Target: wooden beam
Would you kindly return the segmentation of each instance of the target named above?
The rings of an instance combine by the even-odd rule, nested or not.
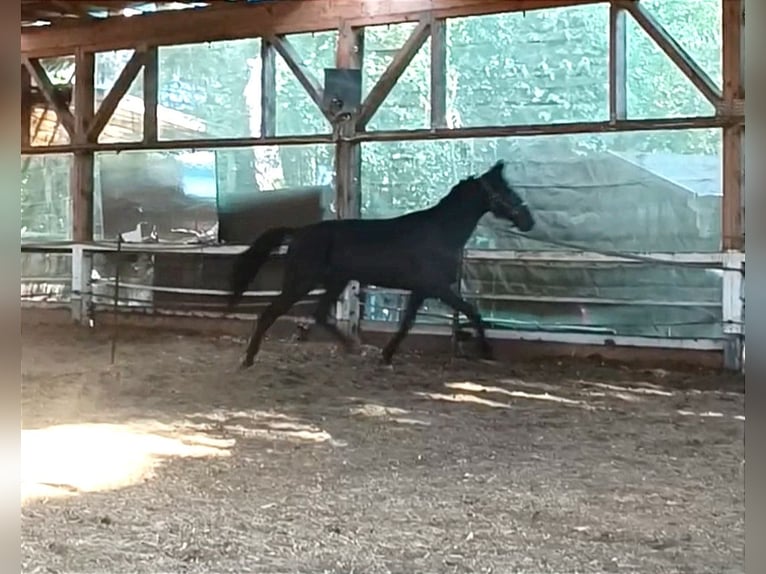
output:
[[[355,134],[356,122],[354,116],[334,123],[334,135],[338,138],[335,151],[335,195],[338,219],[356,219],[361,217],[361,144],[352,140]],[[354,28],[349,23],[343,23],[339,31],[336,53],[336,68],[361,69],[363,65],[364,47],[364,29]],[[348,336],[357,338],[361,317],[361,308],[359,298],[359,282],[351,282],[346,288],[342,296],[342,303],[338,306],[336,316],[340,326]]]
[[[93,241],[93,201],[94,157],[92,152],[75,152],[70,174],[72,219],[72,240],[78,242]]]
[[[32,112],[31,89],[31,78],[29,72],[24,65],[20,66],[21,76],[21,80],[20,84],[21,90],[21,144],[22,148],[27,147],[31,145],[31,124]]]
[[[59,0],[51,0],[47,3],[56,8],[57,13],[63,16],[72,15],[85,18],[91,18],[86,6],[82,6],[79,2],[70,2]]]
[[[352,118],[336,126],[338,141],[336,145],[335,163],[336,173],[336,204],[339,218],[357,218],[361,216],[361,149],[360,144],[352,141],[354,134],[354,122]],[[363,64],[364,46],[364,30],[344,24],[339,31],[336,55],[336,67],[350,69],[361,69]]]
[[[83,143],[90,141],[88,137],[88,129],[93,119],[94,111],[95,56],[92,52],[78,51],[75,61],[74,111],[75,125],[74,143]]]
[[[341,26],[338,33],[338,41],[336,49],[336,67],[340,68],[357,69],[361,69],[364,55],[364,30],[361,28],[355,28],[345,21]]]
[[[303,64],[299,55],[287,38],[276,35],[271,35],[263,38],[273,46],[283,59],[295,76],[296,78],[325,116],[329,118],[328,114],[323,105],[323,86]]]
[[[312,0],[299,2],[267,2],[251,5],[236,3],[218,8],[213,7],[181,11],[168,11],[125,18],[116,17],[59,29],[40,30],[24,30],[21,36],[21,52],[29,56],[46,57],[71,53],[79,47],[95,51],[105,51],[134,48],[144,43],[157,46],[227,40],[304,32],[336,30],[340,19],[355,27],[402,23],[420,20],[425,15],[437,19],[491,14],[596,3],[600,0],[385,0]]]
[[[276,99],[277,90],[276,83],[276,51],[272,43],[264,39],[261,43],[261,114],[260,137],[265,138],[274,137],[276,133],[277,104]]]
[[[281,136],[271,138],[253,137],[221,138],[205,138],[160,140],[154,143],[148,144],[144,142],[90,142],[82,144],[55,145],[42,147],[37,145],[21,149],[21,155],[59,154],[90,150],[96,152],[152,151],[169,150],[210,149],[223,149],[262,146],[278,146],[333,144],[336,140],[333,135],[329,134]]]
[[[70,187],[72,218],[72,237],[75,242],[93,241],[94,201],[94,153],[88,149],[74,154],[70,177]],[[76,144],[89,143],[88,128],[93,118],[94,104],[95,54],[80,50],[76,55],[74,100],[75,129],[73,140]]]
[[[609,53],[609,99],[610,121],[614,121],[627,119],[627,53],[626,12],[617,2],[611,2],[610,7]]]
[[[722,162],[723,180],[722,221],[722,249],[727,250],[745,250],[745,238],[743,222],[744,218],[744,211],[742,183],[744,168],[743,152],[744,144],[744,126],[724,128]]]
[[[663,131],[714,128],[719,128],[744,122],[744,116],[737,119],[726,117],[695,117],[640,120],[625,120],[614,122],[579,122],[550,124],[468,127],[463,128],[400,130],[363,132],[354,136],[354,141],[365,142],[412,141],[483,138],[526,137],[550,135],[632,132],[647,131]]]
[[[159,81],[158,74],[159,70],[158,59],[158,49],[155,47],[150,47],[146,49],[144,58],[143,77],[143,94],[144,106],[143,129],[143,141],[151,143],[158,141],[158,117],[157,113],[159,94]]]
[[[31,86],[31,77],[30,79],[30,91],[28,95],[29,105],[33,107],[38,106],[49,106],[47,101],[41,90],[35,86]],[[57,89],[58,94],[62,96],[62,101],[67,101],[71,102],[71,95],[62,94],[61,88]],[[29,71],[22,65],[23,74],[26,74],[29,78]]]
[[[431,128],[443,128],[447,126],[447,57],[446,24],[445,19],[438,19],[431,22],[431,52],[430,85]]]
[[[75,128],[75,122],[73,114],[59,96],[56,89],[50,80],[45,70],[38,59],[22,57],[22,62],[37,85],[38,89],[42,92],[48,104],[55,113],[71,138],[74,138]]]
[[[723,129],[723,160],[722,247],[726,250],[744,250],[743,205],[742,181],[744,168],[743,158],[744,138],[744,126],[734,126]],[[726,106],[734,106],[737,101],[744,100],[743,75],[743,52],[742,47],[744,8],[742,0],[725,0],[723,4],[722,27],[723,51],[723,99]]]
[[[743,63],[744,59],[743,41],[744,19],[743,0],[725,0],[723,4],[722,27],[722,36],[723,44],[722,49],[723,77],[723,95],[724,99],[733,101],[745,98],[744,87]]]
[[[423,19],[418,24],[369,93],[362,104],[357,121],[357,130],[363,130],[387,97],[407,67],[430,35],[431,23],[429,19]]]
[[[692,83],[708,101],[712,103],[718,110],[722,100],[722,91],[709,76],[693,59],[684,49],[667,31],[664,27],[642,3],[637,1],[623,1],[618,3],[629,11],[636,21],[678,68]]]
[[[347,141],[365,142],[404,141],[424,141],[446,139],[521,137],[548,135],[658,131],[723,128],[744,123],[744,117],[715,116],[675,118],[594,122],[468,127],[464,128],[400,130],[365,132],[346,137]],[[271,138],[250,137],[242,138],[212,138],[181,140],[163,140],[151,145],[140,142],[114,142],[62,145],[43,147],[34,146],[20,150],[23,155],[35,155],[61,153],[70,153],[83,150],[92,150],[98,152],[204,149],[222,149],[261,146],[279,146],[329,144],[337,143],[337,139],[331,134],[302,136],[283,136]]]
[[[146,57],[146,51],[137,49],[121,71],[115,83],[110,90],[101,103],[88,130],[88,138],[95,141],[108,123],[122,98],[127,92],[141,69],[144,65]]]

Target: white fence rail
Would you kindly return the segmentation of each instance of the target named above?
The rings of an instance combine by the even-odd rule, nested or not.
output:
[[[740,252],[690,253],[626,253],[624,257],[596,252],[566,250],[544,251],[482,250],[468,248],[463,255],[465,261],[511,261],[554,266],[646,265],[650,261],[658,264],[705,269],[721,274],[723,295],[720,303],[687,301],[631,300],[577,297],[557,297],[463,293],[467,298],[486,301],[491,300],[610,305],[710,307],[721,309],[724,339],[689,339],[642,337],[581,333],[510,330],[491,330],[490,335],[498,338],[578,344],[600,344],[663,348],[675,348],[728,351],[732,340],[737,340],[736,348],[743,348],[744,326],[744,276],[745,254]],[[226,245],[162,243],[122,243],[102,241],[84,244],[67,242],[56,243],[22,244],[22,252],[72,254],[71,299],[73,319],[83,321],[92,295],[91,258],[94,253],[133,253],[138,254],[171,253],[223,255],[237,255],[246,249],[246,245]],[[156,291],[219,296],[227,294],[222,290],[138,285],[130,283],[124,287],[138,288],[151,292]],[[365,321],[360,325],[367,330],[390,331],[396,328],[395,324],[382,321]],[[449,326],[433,326],[417,324],[413,332],[431,332],[447,335],[451,332]],[[269,297],[275,295],[275,291],[247,291],[246,295],[252,297]],[[737,369],[742,351],[737,351],[729,363]],[[162,314],[189,315],[183,310],[162,310]],[[369,292],[404,293],[400,291],[370,288]],[[205,312],[209,316],[232,316],[222,312]],[[113,280],[100,280],[100,284],[113,285]],[[286,253],[286,248],[282,247],[273,253]],[[315,290],[310,295],[322,294],[323,290]],[[42,278],[21,278],[25,282]],[[339,319],[344,314],[339,305]]]

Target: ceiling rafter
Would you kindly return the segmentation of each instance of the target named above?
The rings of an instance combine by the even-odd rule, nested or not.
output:
[[[48,22],[50,26],[60,27],[67,24],[76,23],[96,19],[91,15],[95,13],[101,13],[109,17],[123,14],[124,10],[132,8],[137,9],[152,2],[133,0],[87,1],[59,0],[20,0],[21,5],[22,27],[26,27],[36,22]],[[173,4],[198,4],[199,0],[164,0],[152,3],[157,5],[160,11]]]

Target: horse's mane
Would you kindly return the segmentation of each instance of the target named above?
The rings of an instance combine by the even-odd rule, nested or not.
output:
[[[437,204],[437,206],[441,206],[449,204],[458,199],[465,200],[465,192],[468,191],[469,184],[475,183],[478,179],[476,176],[469,176],[461,180],[450,189],[449,192],[442,197]]]

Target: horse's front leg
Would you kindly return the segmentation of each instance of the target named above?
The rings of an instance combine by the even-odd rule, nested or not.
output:
[[[465,315],[471,322],[476,331],[479,342],[482,358],[488,360],[494,360],[494,353],[491,345],[487,339],[482,316],[474,306],[465,300],[448,287],[444,287],[436,290],[435,295],[442,301],[456,311]]]
[[[420,292],[413,291],[410,295],[400,323],[398,331],[394,335],[382,351],[382,362],[386,365],[390,365],[394,354],[412,327],[416,318],[417,313],[425,298]]]

